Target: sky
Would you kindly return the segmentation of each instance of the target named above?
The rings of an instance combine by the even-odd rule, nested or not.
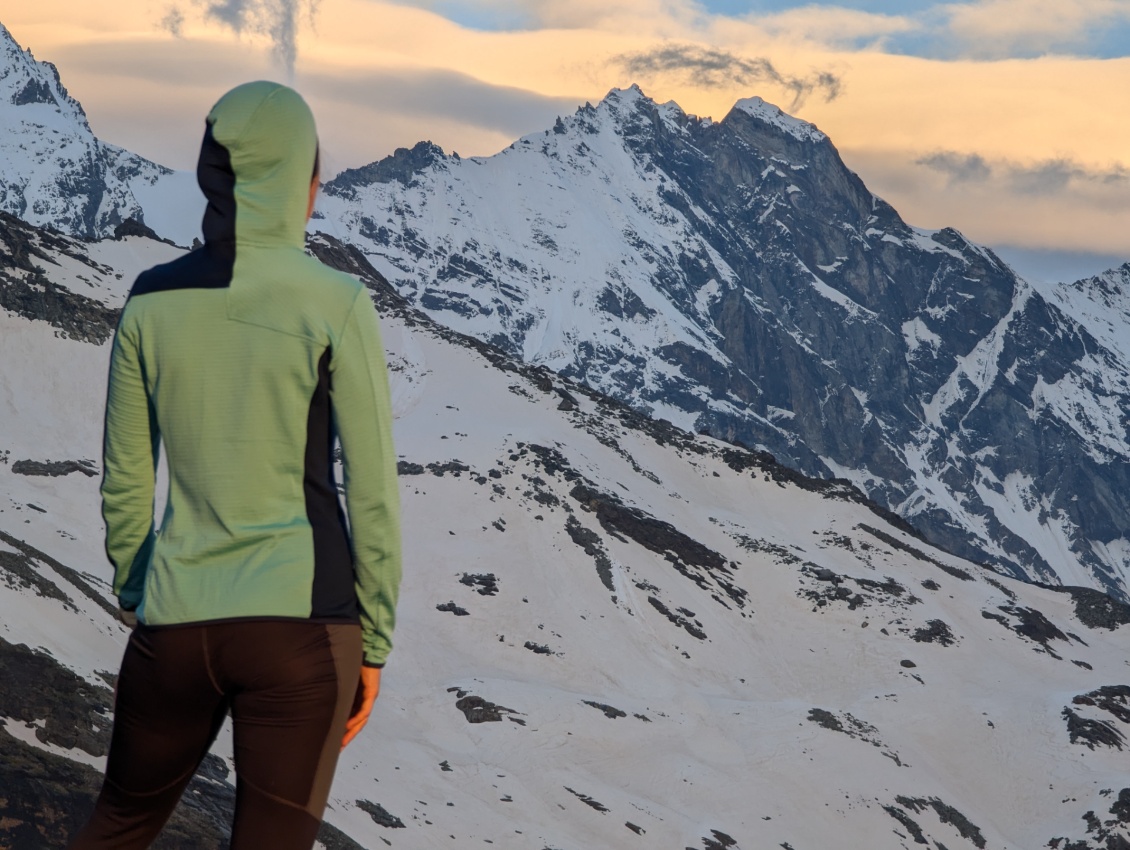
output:
[[[655,101],[675,100],[688,113],[722,119],[737,99],[757,94],[828,133],[847,165],[912,224],[926,228],[955,227],[977,242],[991,246],[1026,276],[1047,280],[1074,279],[1130,260],[1130,0],[844,0],[838,3],[801,3],[784,0],[119,0],[112,4],[72,0],[20,0],[0,7],[0,20],[38,59],[54,62],[100,137],[174,168],[194,167],[204,115],[227,88],[253,78],[289,81],[307,97],[319,121],[325,174],[364,164],[425,139],[464,156],[489,155],[616,88],[636,83]]]

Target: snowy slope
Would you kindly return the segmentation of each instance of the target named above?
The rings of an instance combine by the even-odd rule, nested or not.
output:
[[[1130,719],[1122,626],[1130,610],[1092,591],[1065,592],[1025,585],[931,548],[871,509],[851,487],[803,478],[762,456],[646,419],[602,395],[437,326],[397,298],[348,248],[320,236],[314,250],[328,261],[366,276],[381,309],[390,361],[405,522],[406,570],[397,645],[371,727],[345,754],[333,792],[326,846],[428,848],[490,844],[503,848],[719,847],[994,848],[1106,847],[1129,837],[1123,748]],[[70,667],[95,691],[116,661],[126,635],[103,606],[108,571],[101,555],[96,476],[27,474],[27,462],[96,461],[107,343],[77,339],[48,312],[35,316],[0,313],[0,494],[0,664],[22,643],[51,655],[29,656],[56,672]],[[46,273],[56,288],[116,308],[136,271],[176,250],[141,238],[91,244],[58,240],[51,249],[25,228],[25,239],[61,262]],[[0,709],[8,717],[0,746],[58,772],[77,761],[99,764],[98,742],[68,734],[61,706],[15,706],[6,687]],[[190,813],[204,819],[208,794],[223,798],[224,779],[200,779]],[[21,829],[9,811],[0,832]]]
[[[195,197],[195,176],[187,172],[176,172],[95,138],[81,105],[67,93],[54,64],[36,61],[29,51],[23,51],[0,22],[0,171],[0,209],[36,225],[47,225],[70,234],[91,237],[109,237],[121,223],[130,218],[142,222],[164,237],[187,247],[199,232],[204,200]]]

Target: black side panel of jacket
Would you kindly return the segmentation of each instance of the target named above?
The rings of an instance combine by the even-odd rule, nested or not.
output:
[[[312,594],[312,618],[359,620],[360,615],[354,584],[353,560],[344,515],[338,496],[333,463],[334,436],[330,398],[330,380],[329,365],[331,353],[328,348],[318,362],[318,383],[311,401],[308,418],[304,486],[307,515],[313,531],[315,561]]]

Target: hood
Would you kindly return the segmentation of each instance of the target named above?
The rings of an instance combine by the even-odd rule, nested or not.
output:
[[[317,149],[317,136],[313,114],[301,96],[291,88],[272,82],[260,81],[240,85],[221,97],[209,114],[197,169],[198,182],[208,201],[203,223],[203,233],[207,244],[228,242],[263,247],[303,247],[307,205]]]

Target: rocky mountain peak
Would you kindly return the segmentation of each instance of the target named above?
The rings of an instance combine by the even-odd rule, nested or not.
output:
[[[418,146],[412,180],[375,183],[322,208],[338,236],[360,247],[400,293],[439,321],[685,427],[761,448],[811,475],[846,478],[940,543],[963,555],[1036,580],[1098,586],[1125,597],[1130,549],[1120,530],[1130,524],[1130,503],[1072,498],[1072,494],[1130,490],[1130,465],[1118,412],[1130,404],[1130,385],[1106,378],[1130,362],[1130,339],[1120,315],[1085,293],[1075,297],[1032,289],[993,254],[952,229],[926,230],[910,226],[849,169],[826,134],[759,98],[742,99],[719,123],[690,116],[675,104],[656,104],[636,86],[617,90],[490,158],[434,160]],[[1070,544],[1032,539],[1032,527],[1046,528]],[[1101,283],[1122,292],[1121,278]]]
[[[31,224],[47,225],[69,234],[89,238],[109,237],[128,218],[148,225],[185,245],[199,228],[198,191],[189,196],[183,190],[196,182],[95,137],[80,104],[68,93],[54,64],[38,61],[17,43],[9,30],[0,24],[0,143],[0,210],[14,215]],[[181,197],[168,198],[159,185],[175,184]]]
[[[349,195],[355,187],[375,183],[386,183],[395,181],[407,186],[417,174],[429,168],[443,163],[447,158],[445,152],[437,145],[429,141],[422,141],[410,148],[398,148],[389,156],[359,168],[344,170],[331,180],[324,184],[323,189],[330,194]],[[453,158],[457,160],[459,155],[453,153]]]
[[[757,96],[738,100],[725,120],[730,120],[737,113],[744,114],[781,131],[803,142],[822,142],[828,138],[812,124],[789,115],[776,106]]]
[[[50,107],[66,118],[88,128],[86,116],[81,106],[67,91],[63,85],[57,67],[49,62],[38,62],[29,49],[23,50],[7,28],[0,22],[0,105],[23,106],[34,105]]]

